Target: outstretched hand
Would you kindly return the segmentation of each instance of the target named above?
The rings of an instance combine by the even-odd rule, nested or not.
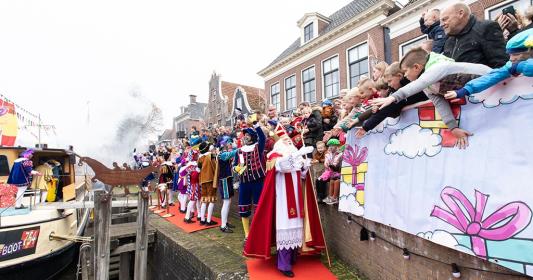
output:
[[[378,106],[380,110],[384,108],[389,105],[395,101],[395,98],[391,96],[384,98],[375,98],[370,101],[371,105],[376,106]]]
[[[469,146],[468,142],[468,138],[469,136],[473,136],[473,133],[467,131],[460,128],[455,128],[451,130],[452,133],[457,139],[455,146],[459,148],[460,149],[464,149]]]
[[[445,99],[449,99],[447,100],[457,98],[457,92],[455,91],[446,91],[448,92],[444,95]]]
[[[364,137],[365,136],[367,132],[362,128],[360,128],[356,133],[356,138],[360,139]]]

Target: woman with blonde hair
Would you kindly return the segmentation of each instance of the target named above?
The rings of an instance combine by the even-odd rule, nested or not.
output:
[[[372,72],[372,80],[375,81],[376,81],[382,77],[384,73],[386,68],[388,67],[388,63],[381,61],[374,66]]]

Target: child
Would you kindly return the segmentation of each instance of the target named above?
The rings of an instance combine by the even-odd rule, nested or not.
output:
[[[378,63],[373,67],[372,76],[372,80],[376,82],[384,75],[384,72],[388,65],[386,62],[382,61]]]
[[[317,163],[324,164],[325,161],[326,147],[325,143],[322,141],[318,141],[316,144],[316,148],[317,148],[313,156],[312,163]],[[323,201],[326,197],[327,182],[320,180],[317,178],[315,182],[316,189],[317,193],[317,198],[319,203],[323,203]]]
[[[325,155],[326,147],[324,142],[322,141],[318,141],[316,144],[316,151],[313,156],[312,163],[324,163],[325,159]]]
[[[387,98],[379,98],[373,101],[374,105],[378,106],[382,109],[394,102],[397,103],[423,90],[431,101],[434,103],[436,109],[441,116],[443,120],[454,136],[458,138],[457,145],[461,150],[469,144],[467,138],[471,133],[458,127],[458,123],[454,116],[449,104],[439,92],[439,82],[446,77],[453,74],[464,74],[483,75],[491,71],[490,67],[479,64],[456,62],[452,59],[436,53],[428,53],[419,47],[410,50],[402,59],[399,66],[405,74],[405,77],[412,82],[401,88]]]
[[[519,33],[510,39],[507,44],[506,49],[507,52],[510,56],[510,61],[506,63],[503,67],[496,69],[485,75],[470,81],[461,89],[454,91],[449,91],[445,95],[446,99],[460,98],[466,95],[472,95],[480,92],[512,76],[522,74],[529,77],[533,77],[533,52],[531,49],[533,46],[533,29],[529,29]]]
[[[374,114],[365,121],[360,129],[356,132],[356,136],[359,138],[363,137],[367,132],[373,129],[388,117],[395,118],[400,115],[402,109],[406,106],[425,101],[429,98],[424,93],[420,92],[397,103],[392,104],[384,109],[380,110]],[[389,92],[394,92],[409,83],[409,80],[405,78],[398,62],[395,62],[386,68],[384,76],[384,80],[389,88]],[[383,98],[388,96],[382,96]]]
[[[327,142],[328,150],[326,154],[324,163],[325,169],[324,173],[319,177],[319,180],[324,181],[329,181],[330,183],[329,192],[328,197],[323,200],[326,204],[330,205],[338,203],[338,199],[340,188],[340,170],[342,162],[342,153],[337,149],[340,144],[339,140],[332,138]]]
[[[379,94],[376,88],[375,82],[373,80],[369,79],[364,79],[359,82],[359,95],[362,101],[362,105],[366,109],[371,107],[370,101],[375,98],[379,98]]]
[[[379,97],[383,98],[388,96],[390,92],[390,88],[384,78],[382,78],[384,77],[380,78],[375,82],[376,90],[378,91]]]

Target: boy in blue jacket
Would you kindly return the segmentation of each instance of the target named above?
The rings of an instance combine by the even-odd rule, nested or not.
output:
[[[510,60],[503,67],[495,69],[485,75],[470,81],[461,89],[454,91],[448,91],[445,95],[446,99],[460,98],[469,95],[475,94],[481,92],[498,83],[512,76],[517,76],[521,74],[529,77],[533,77],[533,29],[529,29],[516,35],[507,43],[506,50],[510,56]]]

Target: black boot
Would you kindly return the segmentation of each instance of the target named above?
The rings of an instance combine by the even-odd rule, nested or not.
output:
[[[201,221],[200,219],[200,225],[205,225],[206,223],[206,221]]]
[[[233,230],[228,227],[228,226],[224,227],[220,227],[220,230],[225,233],[233,233]]]
[[[184,218],[184,222],[188,224],[193,223],[194,223],[194,220],[193,222],[191,218],[188,219]]]
[[[227,227],[232,229],[236,227],[228,222],[226,225]]]
[[[284,271],[280,270],[280,271],[283,275],[287,277],[292,278],[294,277],[294,273],[291,271]]]
[[[210,222],[205,222],[205,226],[213,226],[219,224],[217,222],[213,221],[208,221]]]

